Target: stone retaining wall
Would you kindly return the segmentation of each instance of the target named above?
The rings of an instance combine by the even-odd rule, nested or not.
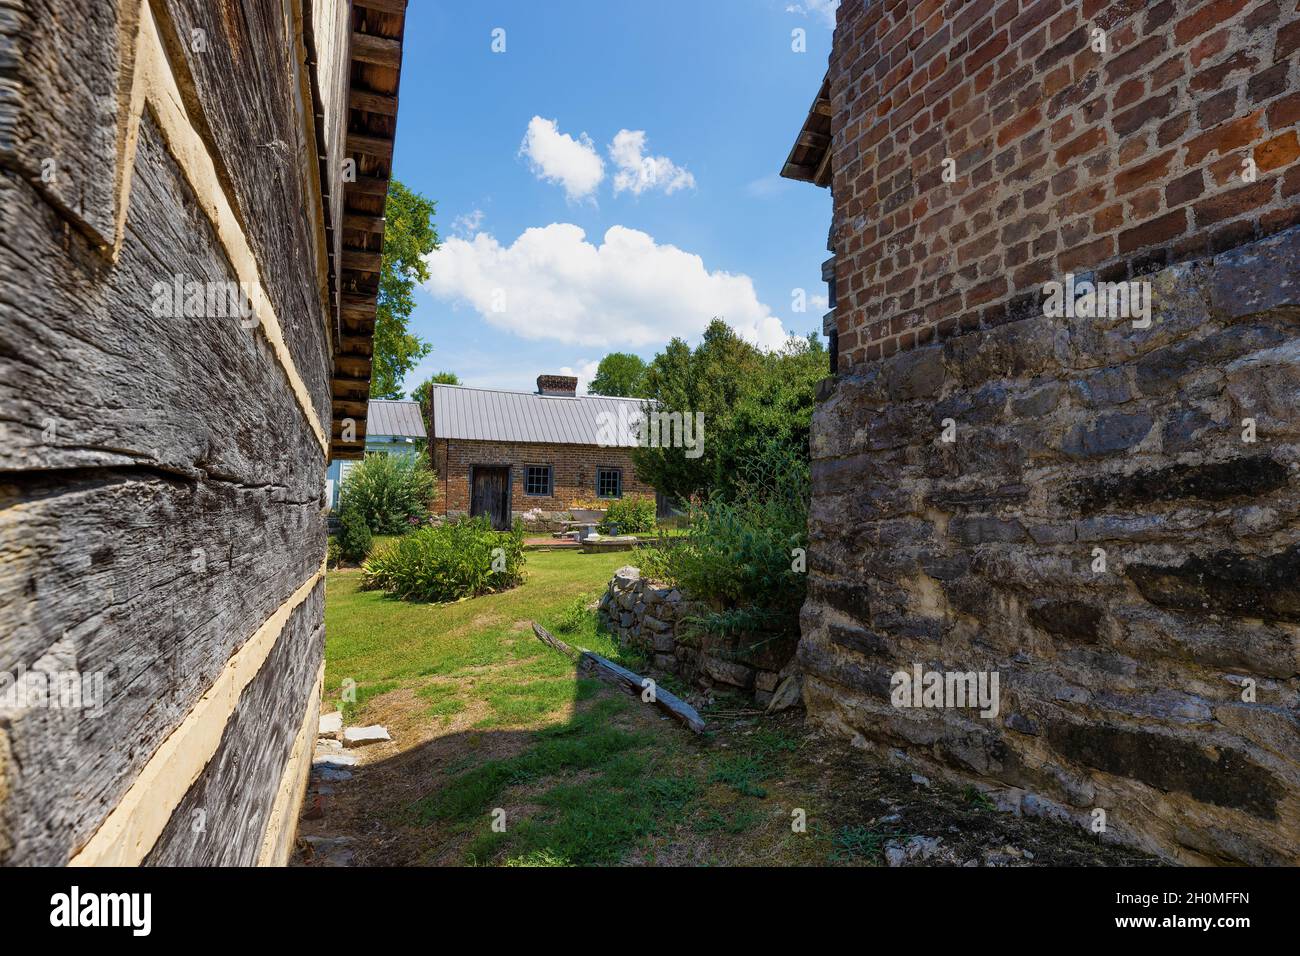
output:
[[[678,589],[641,578],[638,568],[628,566],[618,569],[598,607],[599,620],[623,642],[641,649],[651,660],[656,670],[677,675],[700,688],[746,694],[761,706],[783,709],[799,701],[799,678],[795,670],[794,654],[799,635],[773,636],[742,635],[726,639],[698,633],[688,619],[710,610],[705,604],[690,599]]]
[[[806,705],[811,719],[927,773],[945,774],[998,787],[1024,811],[1069,818],[1088,828],[1105,812],[1105,835],[1185,863],[1295,864],[1300,858],[1300,344],[1300,229],[1220,255],[1151,274],[1154,305],[1149,328],[1116,319],[1031,317],[889,357],[838,379],[814,413],[809,597],[802,614]],[[897,706],[892,679],[920,664],[925,671],[998,674],[1001,708],[988,718],[969,708]]]

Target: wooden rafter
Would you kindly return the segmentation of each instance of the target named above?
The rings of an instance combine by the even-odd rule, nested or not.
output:
[[[831,177],[832,134],[831,127],[832,106],[830,101],[829,78],[827,74],[817,94],[781,172],[781,176],[822,186],[830,185]]]
[[[384,206],[391,173],[397,114],[406,0],[354,0],[351,16],[350,67],[345,153],[353,162],[355,176],[345,178],[339,264],[341,273],[340,328],[334,358],[332,384],[334,425],[330,452],[335,459],[362,458],[372,369],[374,328],[385,231]]]

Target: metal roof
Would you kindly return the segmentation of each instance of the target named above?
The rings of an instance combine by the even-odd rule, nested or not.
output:
[[[445,385],[433,385],[433,438],[588,445],[611,444],[609,437],[622,438],[617,443],[629,447],[637,443],[628,439],[618,424],[620,408],[625,416],[637,414],[646,400],[597,396],[561,396]],[[606,424],[605,435],[600,434],[602,422]],[[601,419],[602,412],[613,417]]]
[[[368,401],[367,437],[386,436],[425,438],[427,434],[419,403],[412,401],[378,400]]]

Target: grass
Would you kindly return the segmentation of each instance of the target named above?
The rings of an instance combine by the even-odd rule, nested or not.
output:
[[[595,650],[630,667],[644,669],[644,660],[622,651],[611,637],[597,627],[592,605],[627,554],[530,553],[525,584],[513,590],[446,605],[405,603],[359,589],[359,575],[345,571],[329,575],[327,601],[327,692],[335,696],[346,681],[356,683],[356,703],[344,705],[349,719],[383,720],[384,694],[407,689],[422,721],[476,741],[493,732],[523,737],[523,745],[505,757],[465,753],[445,763],[435,784],[396,814],[430,840],[460,845],[460,862],[517,866],[612,864],[678,824],[693,832],[739,836],[758,823],[762,814],[735,801],[762,797],[761,781],[769,774],[760,760],[782,744],[769,736],[754,736],[755,753],[707,754],[691,736],[659,725],[651,709],[595,680],[575,675],[573,662],[535,640],[525,623],[536,619],[571,644]],[[720,808],[708,794],[720,780],[733,792]],[[505,813],[505,833],[492,828],[493,813]]]
[[[611,865],[625,863],[880,865],[885,841],[900,833],[935,832],[953,840],[954,822],[985,840],[1006,841],[1005,828],[1047,824],[1006,823],[982,793],[954,791],[944,804],[934,787],[920,803],[907,773],[866,768],[856,752],[828,759],[835,751],[822,742],[811,751],[801,720],[727,716],[736,705],[724,699],[703,712],[711,731],[702,739],[678,729],[638,700],[576,673],[573,661],[536,641],[527,623],[537,620],[572,645],[589,648],[645,674],[645,661],[621,649],[597,624],[591,606],[627,555],[556,551],[529,553],[526,582],[513,590],[443,605],[410,603],[359,590],[360,574],[345,570],[328,575],[326,698],[338,698],[345,681],[355,682],[356,702],[343,705],[349,722],[384,723],[394,732],[396,751],[336,788],[323,824],[353,838],[365,862],[537,866]],[[1051,831],[1027,844],[1046,862],[1059,850],[1068,861],[1093,859],[1096,843]],[[666,676],[661,684],[684,693],[679,680]]]

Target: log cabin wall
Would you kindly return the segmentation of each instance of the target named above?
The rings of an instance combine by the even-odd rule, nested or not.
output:
[[[339,305],[347,295],[373,313],[375,275],[350,278],[345,270],[348,160],[367,169],[369,192],[385,186],[391,167],[349,152],[348,128],[366,118],[348,110],[358,32],[379,15],[345,0],[17,0],[0,23],[0,404],[0,793],[0,864],[276,864],[286,860],[309,765],[323,678],[324,474],[337,432],[335,376],[343,348]],[[382,0],[381,25],[399,47],[404,4]],[[368,355],[372,321],[351,331],[348,348]],[[385,76],[390,137],[396,110],[397,65]],[[368,383],[369,358],[351,366],[351,387]]]

